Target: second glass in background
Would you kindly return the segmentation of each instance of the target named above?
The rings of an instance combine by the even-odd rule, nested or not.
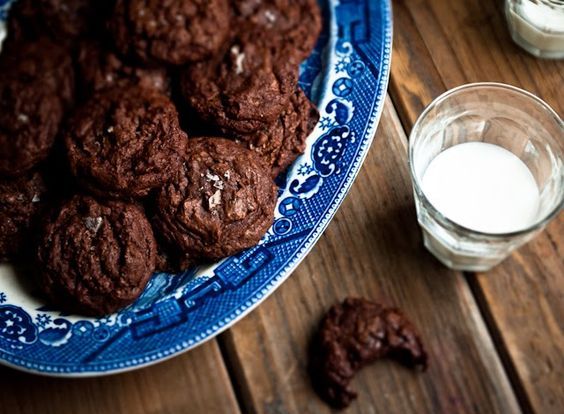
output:
[[[511,35],[514,41],[524,49],[535,56],[543,58],[550,58],[557,59],[564,58],[564,0],[506,0],[505,5],[505,11]]]

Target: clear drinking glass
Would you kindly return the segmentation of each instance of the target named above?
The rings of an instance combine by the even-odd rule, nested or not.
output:
[[[523,90],[508,85],[493,83],[476,83],[466,85],[450,90],[431,103],[419,118],[411,132],[409,146],[409,161],[415,196],[418,220],[422,228],[426,248],[448,267],[461,270],[485,271],[499,263],[515,249],[533,238],[562,208],[564,200],[564,173],[563,169],[564,123],[555,111],[537,97]],[[493,234],[476,231],[463,227],[444,216],[429,202],[422,190],[422,179],[429,164],[439,153],[457,144],[476,141],[498,145],[515,154],[530,170],[540,191],[540,207],[535,222],[524,230],[506,234]]]
[[[505,10],[510,32],[512,37],[515,42],[530,53],[538,57],[547,58],[564,58],[564,0],[505,0]]]

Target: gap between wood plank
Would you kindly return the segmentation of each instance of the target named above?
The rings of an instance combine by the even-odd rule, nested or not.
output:
[[[472,272],[464,272],[465,278],[476,301],[479,310],[486,324],[489,333],[493,340],[494,345],[509,379],[522,410],[526,414],[533,414],[534,410],[530,399],[521,380],[516,367],[512,360],[500,330],[490,309],[488,303],[476,278],[476,274]]]
[[[435,60],[431,53],[427,41],[420,32],[409,7],[403,1],[399,1],[394,4],[394,14],[396,25],[400,21],[401,31],[395,30],[394,49],[396,59],[392,58],[392,67],[397,78],[392,77],[390,84],[390,95],[397,109],[404,129],[409,132],[417,117],[430,102],[440,94],[447,90],[446,83],[439,71]],[[492,308],[486,297],[483,288],[475,274],[466,274],[465,278],[477,303],[479,311],[486,324],[487,328],[521,408],[525,412],[533,412],[532,396],[527,393],[526,380],[522,377],[516,362],[512,358],[512,354],[505,341],[505,337],[499,327],[499,323],[495,320]],[[411,70],[422,71],[423,78],[413,82],[409,82]]]
[[[473,295],[481,315],[483,319],[498,355],[522,410],[525,413],[534,413],[532,406],[509,353],[504,343],[501,335],[490,312],[480,287],[476,282],[474,273],[464,273],[465,279]],[[397,111],[402,126],[408,138],[406,126],[410,125],[410,119],[402,119],[403,111]],[[396,99],[399,92],[397,88],[390,87],[390,98],[397,109]]]
[[[514,365],[495,321],[479,284],[476,279],[476,274],[472,272],[456,272],[462,275],[468,287],[475,305],[479,312],[482,322],[485,327],[500,361],[521,409],[524,414],[534,413],[531,403]],[[406,124],[409,129],[413,126],[408,118],[402,120],[402,112],[399,111],[394,98],[395,93],[400,93],[397,87],[393,88],[389,87],[388,96],[392,104],[394,114],[404,131],[405,144],[407,154],[409,154],[409,134],[407,133]],[[396,85],[391,80],[390,85]],[[408,112],[403,111],[404,115]]]
[[[467,272],[461,272],[471,292],[482,319],[485,325],[501,363],[522,411],[524,414],[534,413],[532,406],[516,368],[506,347],[501,334],[490,311],[487,302],[484,297],[481,288],[477,282],[475,273]],[[396,114],[399,118],[401,126],[404,130],[406,139],[408,141],[409,135],[406,127],[413,126],[408,118],[402,120],[402,115],[405,115],[405,110],[401,111],[396,109]],[[390,86],[389,91],[389,96],[395,109],[399,107],[396,103],[399,92],[399,88]],[[391,80],[390,85],[396,85]],[[405,143],[409,146],[409,141]]]
[[[222,358],[228,374],[236,399],[239,409],[241,413],[254,413],[250,391],[246,385],[246,381],[241,382],[237,378],[244,378],[244,373],[241,365],[241,361],[234,355],[235,346],[230,335],[228,335],[228,330],[218,336],[217,340]]]
[[[394,2],[394,33],[391,71],[400,73],[403,79],[401,84],[395,81],[395,77],[391,76],[389,84],[388,93],[392,101],[406,136],[409,137],[410,132],[417,117],[431,101],[437,97],[435,91],[445,91],[447,88],[436,67],[428,51],[428,47],[417,29],[414,21],[409,11],[402,2]],[[425,74],[425,83],[409,82],[411,72],[415,70]],[[409,49],[402,46],[409,45]],[[409,55],[408,59],[402,55]],[[398,24],[401,20],[402,24]]]

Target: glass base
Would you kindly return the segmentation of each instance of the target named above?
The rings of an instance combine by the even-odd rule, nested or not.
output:
[[[510,30],[513,41],[522,48],[529,53],[536,57],[546,59],[564,59],[564,50],[558,51],[548,51],[540,49],[534,46],[528,42],[515,31],[514,30]]]
[[[472,255],[467,253],[454,251],[451,246],[447,246],[433,236],[427,231],[423,229],[424,244],[427,250],[443,264],[447,267],[454,270],[477,272],[484,272],[489,270],[501,262],[506,257],[487,257],[480,255]]]
[[[439,221],[421,204],[420,200],[416,199],[418,221],[423,233],[423,239],[426,249],[436,257],[441,263],[450,268],[456,270],[478,272],[484,272],[489,270],[500,263],[516,249],[533,238],[540,230],[512,238],[496,237],[474,234],[465,230],[453,228]]]

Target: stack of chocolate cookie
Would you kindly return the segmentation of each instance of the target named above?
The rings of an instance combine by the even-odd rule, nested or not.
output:
[[[256,244],[272,224],[277,193],[273,179],[288,167],[305,148],[305,140],[317,122],[319,113],[297,85],[298,64],[311,52],[320,30],[321,18],[315,0],[176,0],[172,1],[134,0],[18,0],[9,12],[8,35],[0,56],[0,256],[1,260],[37,257],[41,288],[54,303],[69,310],[96,315],[111,313],[131,303],[140,295],[154,270],[178,271],[192,265],[229,256]]]

